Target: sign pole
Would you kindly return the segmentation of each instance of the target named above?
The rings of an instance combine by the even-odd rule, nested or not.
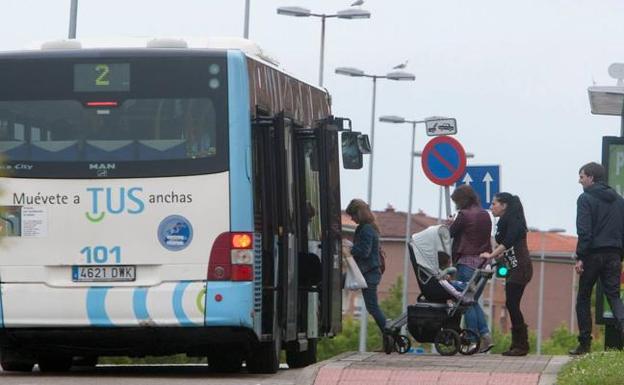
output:
[[[444,186],[445,201],[446,211],[446,215],[447,219],[451,217],[451,211],[450,192],[450,187],[448,186]]]
[[[441,224],[442,222],[442,200],[443,190],[442,186],[439,186],[439,198],[438,217],[438,224]]]

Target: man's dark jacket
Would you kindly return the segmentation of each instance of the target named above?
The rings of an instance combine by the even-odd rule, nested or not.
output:
[[[578,240],[576,253],[578,259],[583,259],[596,252],[617,252],[622,255],[624,243],[624,199],[614,190],[603,182],[599,182],[587,187],[577,200],[577,230]]]

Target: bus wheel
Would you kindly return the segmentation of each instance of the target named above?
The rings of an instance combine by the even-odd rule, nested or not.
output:
[[[208,361],[210,369],[214,372],[229,373],[236,373],[240,371],[242,363],[242,359],[241,354],[236,352],[229,350],[231,351],[225,351],[218,354],[212,354],[208,356]]]
[[[72,365],[72,357],[59,355],[60,356],[44,356],[39,358],[38,361],[39,370],[42,372],[64,372],[69,371]]]
[[[259,373],[272,374],[278,372],[280,361],[281,344],[278,336],[274,341],[263,342],[259,343],[255,349],[250,353],[246,361],[247,366],[249,373]]]
[[[308,349],[305,351],[299,351],[295,345],[294,349],[287,349],[286,354],[286,358],[289,368],[298,368],[305,367],[312,364],[316,363],[317,359],[316,357],[317,351],[317,339],[308,339]]]
[[[96,366],[98,362],[98,357],[96,356],[81,356],[77,357],[74,357],[72,366],[83,367],[88,368],[92,368]]]
[[[2,349],[0,352],[0,365],[4,371],[31,372],[35,364],[35,361],[26,357],[22,357],[14,351],[9,349]]]

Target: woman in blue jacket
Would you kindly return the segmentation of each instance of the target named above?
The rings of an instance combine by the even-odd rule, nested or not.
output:
[[[358,225],[355,231],[351,253],[366,281],[368,287],[361,290],[367,311],[371,314],[382,333],[385,331],[386,317],[378,305],[377,287],[381,279],[381,275],[379,255],[379,230],[374,217],[367,203],[360,199],[353,199],[347,207],[346,212],[351,218]]]

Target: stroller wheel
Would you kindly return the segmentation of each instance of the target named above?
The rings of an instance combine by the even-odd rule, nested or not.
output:
[[[410,349],[411,347],[411,343],[408,337],[404,335],[399,335],[395,337],[394,342],[394,348],[399,354],[403,354],[407,353]]]
[[[460,347],[460,337],[458,333],[454,330],[450,329],[441,329],[436,335],[434,340],[434,344],[436,349],[441,355],[446,356],[450,356],[454,355],[459,351]]]
[[[382,337],[383,349],[383,351],[387,354],[391,354],[393,350],[393,347],[395,343],[395,338],[392,334],[384,333]]]
[[[460,339],[460,344],[459,353],[463,355],[470,355],[474,354],[478,352],[480,347],[480,337],[474,330],[470,329],[462,329],[459,335]]]

